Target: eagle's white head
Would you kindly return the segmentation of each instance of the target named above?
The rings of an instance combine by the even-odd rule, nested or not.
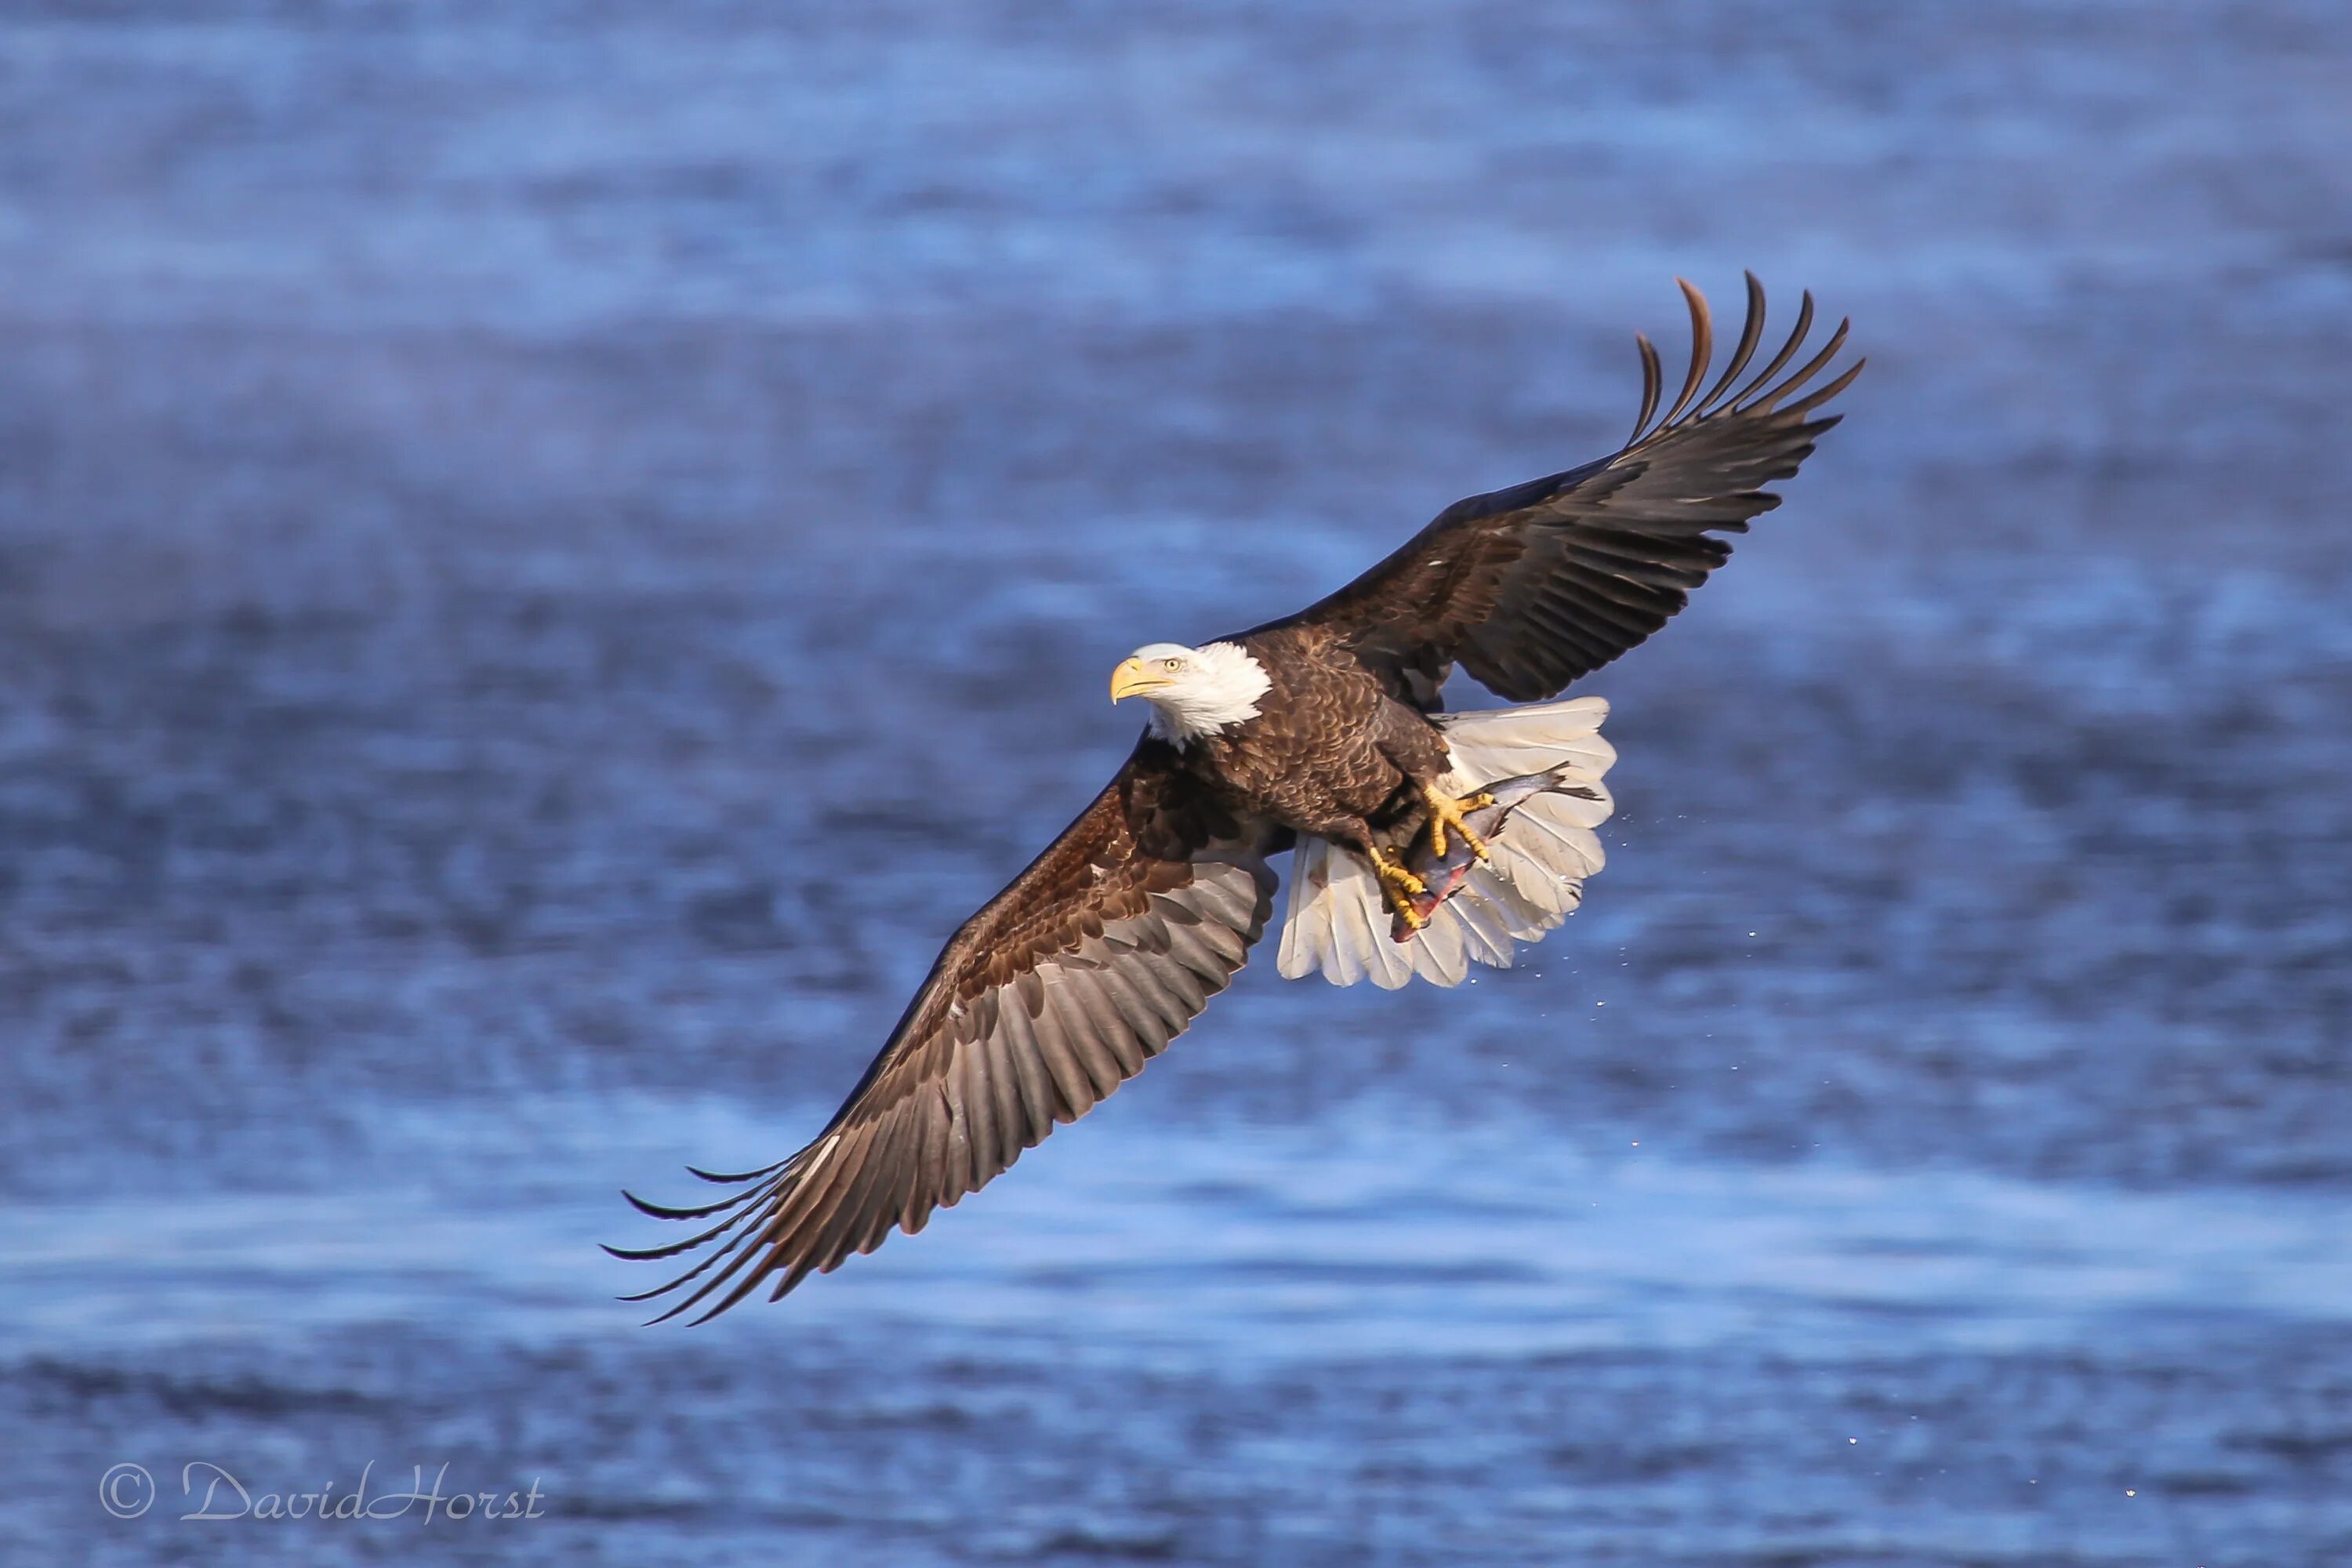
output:
[[[1143,696],[1153,707],[1149,727],[1152,734],[1181,747],[1197,736],[1214,732],[1258,715],[1260,699],[1273,683],[1262,665],[1244,649],[1230,642],[1214,642],[1197,647],[1164,643],[1146,645],[1119,664],[1111,674],[1110,693],[1114,702],[1131,696]]]

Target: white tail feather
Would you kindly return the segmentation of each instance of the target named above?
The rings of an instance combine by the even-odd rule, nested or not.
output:
[[[1590,788],[1597,799],[1549,792],[1520,805],[1492,842],[1492,863],[1474,868],[1461,889],[1434,910],[1428,927],[1405,943],[1393,942],[1376,877],[1360,856],[1319,838],[1302,836],[1294,856],[1277,968],[1286,979],[1318,973],[1341,986],[1367,978],[1387,990],[1400,987],[1415,974],[1444,987],[1461,984],[1471,963],[1508,968],[1517,942],[1536,941],[1579,906],[1583,880],[1601,870],[1606,858],[1595,830],[1614,809],[1601,779],[1616,758],[1615,749],[1598,733],[1609,705],[1598,697],[1436,716],[1454,763],[1440,786],[1462,796],[1496,780],[1566,765],[1565,781]]]

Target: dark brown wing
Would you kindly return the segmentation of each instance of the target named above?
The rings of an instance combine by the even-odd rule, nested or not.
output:
[[[1243,964],[1269,916],[1275,879],[1263,857],[1278,844],[1273,829],[1233,818],[1177,769],[1169,747],[1147,737],[1108,786],[1027,869],[955,933],[866,1076],[816,1140],[779,1164],[735,1175],[695,1174],[742,1189],[713,1204],[679,1209],[629,1200],[657,1218],[716,1221],[682,1243],[640,1250],[606,1249],[633,1259],[667,1258],[709,1246],[714,1252],[681,1277],[631,1300],[649,1300],[701,1281],[660,1316],[672,1317],[717,1297],[698,1322],[726,1310],[773,1276],[776,1300],[806,1278],[877,1247],[894,1226],[914,1234],[933,1210],[984,1185],[1053,1130],[1083,1115],[1175,1038]]]
[[[1699,393],[1712,357],[1711,319],[1703,295],[1684,281],[1695,342],[1680,395],[1654,426],[1663,383],[1655,348],[1639,336],[1645,391],[1633,437],[1622,450],[1599,461],[1450,506],[1409,542],[1355,582],[1283,624],[1311,623],[1335,630],[1403,694],[1429,691],[1454,661],[1500,696],[1521,701],[1543,699],[1647,639],[1730,554],[1730,545],[1711,533],[1745,531],[1748,520],[1780,503],[1763,486],[1790,477],[1837,417],[1810,417],[1859,374],[1861,361],[1804,397],[1790,400],[1829,365],[1847,335],[1843,321],[1819,353],[1777,382],[1811,331],[1814,306],[1807,293],[1793,334],[1761,373],[1731,392],[1754,354],[1764,327],[1764,291],[1750,273],[1745,330],[1727,368],[1703,396]]]

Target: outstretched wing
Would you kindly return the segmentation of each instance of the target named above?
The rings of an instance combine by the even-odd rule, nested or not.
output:
[[[1803,344],[1812,324],[1813,302],[1807,293],[1792,334],[1762,372],[1731,393],[1757,349],[1765,321],[1764,290],[1749,273],[1747,321],[1729,364],[1704,395],[1698,394],[1712,358],[1711,318],[1702,293],[1681,281],[1691,316],[1694,352],[1680,395],[1654,426],[1663,383],[1657,353],[1640,336],[1645,393],[1631,439],[1618,453],[1584,466],[1455,503],[1373,570],[1285,623],[1326,626],[1391,678],[1400,695],[1431,692],[1454,661],[1497,694],[1518,702],[1546,699],[1648,638],[1730,554],[1730,545],[1711,533],[1745,531],[1748,520],[1780,503],[1763,486],[1790,477],[1837,416],[1810,417],[1858,374],[1862,362],[1791,402],[1834,358],[1847,335],[1844,322],[1803,366],[1776,381]]]
[[[956,932],[862,1080],[816,1140],[777,1165],[733,1175],[695,1174],[740,1189],[712,1204],[676,1209],[629,1198],[640,1210],[663,1219],[715,1221],[683,1242],[642,1250],[606,1249],[629,1259],[662,1258],[710,1247],[711,1255],[675,1280],[629,1300],[650,1300],[694,1285],[661,1319],[716,1300],[697,1321],[720,1313],[772,1277],[776,1300],[808,1277],[879,1246],[892,1227],[919,1232],[932,1210],[983,1185],[1053,1130],[1083,1115],[1175,1038],[1243,964],[1269,916],[1275,879],[1263,857],[1280,846],[1277,828],[1235,819],[1174,766],[1174,752],[1148,736],[1109,785],[1034,862]]]

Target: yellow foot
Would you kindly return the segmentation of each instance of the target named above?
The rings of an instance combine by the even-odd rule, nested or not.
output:
[[[1391,851],[1377,845],[1371,847],[1370,858],[1381,883],[1384,902],[1391,912],[1416,931],[1427,925],[1426,918],[1414,910],[1410,901],[1412,897],[1427,895],[1426,884],[1401,862]]]
[[[1423,795],[1429,810],[1429,827],[1433,853],[1441,858],[1446,854],[1448,831],[1458,833],[1482,863],[1491,858],[1487,843],[1467,826],[1465,814],[1493,805],[1495,797],[1482,791],[1456,800],[1433,786],[1423,786]]]

